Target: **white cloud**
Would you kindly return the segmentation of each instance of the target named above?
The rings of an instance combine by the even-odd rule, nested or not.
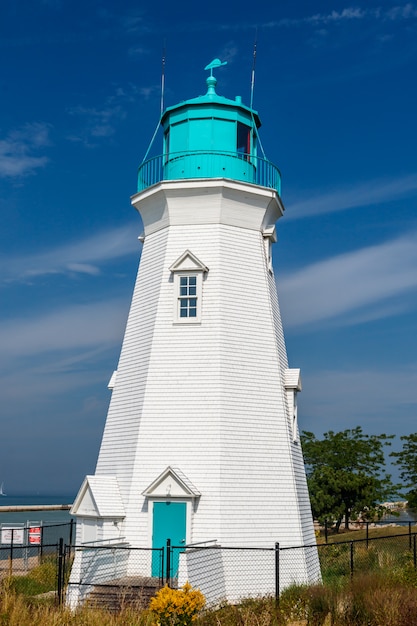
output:
[[[0,344],[2,348],[2,358],[9,362],[13,358],[27,357],[55,352],[66,351],[70,354],[74,351],[97,349],[106,349],[121,339],[121,335],[126,319],[126,302],[122,300],[115,300],[107,302],[97,302],[86,305],[76,305],[30,318],[15,318],[9,321],[3,321],[0,330]]]
[[[358,8],[349,7],[340,11],[336,11],[334,10],[327,14],[316,14],[312,16],[305,18],[305,22],[316,24],[333,22],[337,22],[345,20],[362,19],[368,15],[368,11]]]
[[[340,211],[355,207],[366,206],[389,202],[417,193],[417,173],[392,179],[375,179],[362,184],[352,185],[332,191],[315,195],[313,191],[306,194],[307,199],[287,203],[286,219],[296,219]]]
[[[107,138],[111,136],[115,133],[117,123],[127,115],[122,106],[106,106],[100,109],[92,107],[77,106],[67,110],[69,114],[83,119],[85,123],[81,133],[68,137],[73,141],[81,141],[90,145],[88,137],[101,138]]]
[[[109,138],[115,134],[118,125],[126,116],[126,104],[133,101],[136,96],[140,91],[136,85],[131,84],[123,88],[119,86],[114,88],[114,92],[105,98],[102,106],[90,106],[80,105],[68,107],[67,112],[70,116],[79,121],[76,131],[68,136],[69,141],[81,142],[90,147],[95,147],[97,140]]]
[[[50,145],[49,134],[50,128],[47,124],[41,123],[26,124],[26,125],[19,129],[9,132],[5,138],[0,140],[0,177],[17,177],[33,173],[37,169],[44,167],[48,162],[47,156],[36,156],[33,153],[40,149]]]
[[[126,226],[99,233],[74,243],[66,244],[46,252],[36,253],[28,255],[0,257],[0,275],[2,282],[33,279],[39,276],[51,274],[70,274],[79,273],[93,275],[100,273],[99,266],[110,260],[127,256],[134,253],[139,254],[141,247],[130,226]]]
[[[385,17],[390,20],[409,19],[417,16],[417,10],[413,3],[406,3],[408,4],[393,7],[385,13]]]
[[[327,320],[336,319],[345,324],[347,320],[345,316],[349,313],[349,323],[359,323],[361,319],[370,319],[376,316],[396,314],[406,306],[405,294],[414,292],[417,285],[417,232],[413,232],[393,240],[337,256],[312,264],[282,278],[279,282],[279,291],[281,295],[283,315],[287,327],[299,327]],[[402,295],[402,302],[396,301],[393,309],[390,299]],[[374,308],[377,304],[379,309],[376,313]]]
[[[333,10],[327,13],[319,13],[299,18],[282,18],[278,20],[265,23],[262,26],[266,28],[289,27],[296,27],[305,24],[309,24],[315,26],[330,24],[340,24],[344,22],[361,21],[366,19],[370,19],[384,21],[390,21],[409,20],[417,17],[417,9],[413,3],[407,3],[405,4],[396,6],[386,10],[379,8],[374,8],[348,7],[338,10]]]

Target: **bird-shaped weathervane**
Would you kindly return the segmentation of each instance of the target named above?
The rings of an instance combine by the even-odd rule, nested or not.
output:
[[[210,76],[213,76],[213,69],[218,67],[223,66],[227,64],[227,61],[223,62],[220,61],[220,59],[216,58],[203,69],[208,70],[210,70]]]

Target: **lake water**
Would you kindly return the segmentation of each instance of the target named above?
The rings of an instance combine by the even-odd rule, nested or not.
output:
[[[413,523],[417,521],[417,512],[406,509],[400,511],[399,516],[396,516],[388,514],[383,517],[381,521],[391,523],[400,523],[411,522]]]

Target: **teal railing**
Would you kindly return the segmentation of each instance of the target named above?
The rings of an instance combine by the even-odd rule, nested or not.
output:
[[[147,160],[140,165],[138,171],[138,192],[142,191],[155,184],[164,180],[192,179],[197,178],[226,178],[243,181],[276,190],[281,195],[281,177],[279,169],[269,161],[260,157],[241,153],[195,151],[197,152],[180,152],[167,155],[160,155]]]

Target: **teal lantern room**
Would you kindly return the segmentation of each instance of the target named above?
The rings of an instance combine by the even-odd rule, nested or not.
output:
[[[274,189],[280,194],[280,172],[272,163],[257,155],[258,129],[261,125],[257,112],[242,103],[240,95],[233,100],[220,96],[216,92],[217,81],[212,72],[214,68],[223,64],[217,58],[205,68],[211,70],[207,82],[207,94],[188,100],[166,109],[161,118],[161,123],[164,133],[163,154],[145,162],[140,166],[138,176],[138,192],[162,180],[176,180],[210,178],[225,178],[263,186]]]

